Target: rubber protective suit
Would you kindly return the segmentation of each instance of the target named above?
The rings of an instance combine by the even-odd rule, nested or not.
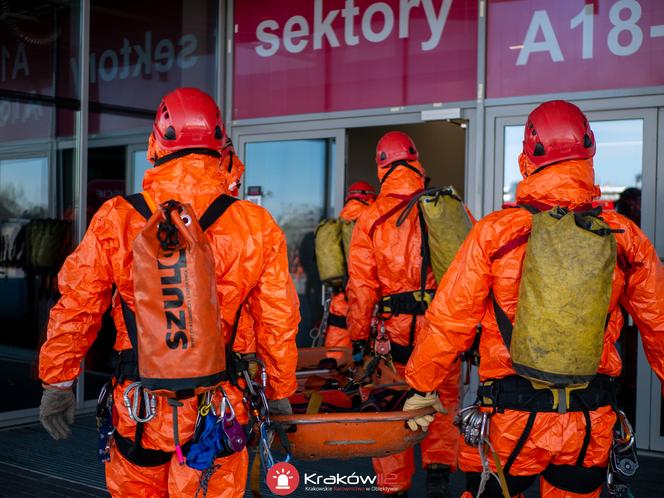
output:
[[[234,197],[238,197],[241,185],[241,179],[245,170],[244,164],[237,155],[233,145],[229,140],[227,145],[222,154],[220,167],[223,176],[227,178],[228,187],[226,192]],[[254,331],[255,324],[249,312],[245,308],[240,316],[237,334],[234,346],[234,351],[241,354],[255,354],[257,350],[256,347],[256,335]]]
[[[352,348],[350,333],[348,329],[347,324],[348,303],[346,293],[342,291],[333,295],[331,299],[329,312],[332,319],[328,321],[328,326],[325,338],[325,347],[337,347]],[[364,199],[354,198],[348,199],[341,211],[339,217],[342,221],[351,222],[356,222],[362,213],[374,202],[374,198],[367,195]],[[343,326],[345,321],[347,325]]]
[[[222,154],[221,165],[222,173],[228,176],[229,181],[228,188],[228,193],[236,198],[239,194],[239,189],[241,185],[241,178],[245,170],[245,166],[236,153],[233,146],[230,142]]]
[[[514,375],[509,352],[500,334],[491,300],[490,292],[513,323],[515,315],[522,267],[527,244],[510,243],[530,233],[532,216],[526,209],[506,209],[490,214],[475,225],[441,282],[435,297],[426,314],[426,325],[420,336],[406,369],[406,380],[416,390],[427,391],[435,389],[450,376],[458,354],[472,346],[478,321],[483,325],[479,346],[480,360],[479,373],[481,383]],[[618,249],[618,262],[614,271],[608,321],[598,373],[615,378],[621,371],[621,360],[615,345],[623,324],[622,306],[631,314],[641,332],[647,358],[660,380],[664,378],[664,269],[651,243],[633,222],[614,212],[606,211],[601,216],[610,226],[625,232],[615,233]],[[539,411],[533,421],[532,429],[512,463],[507,477],[511,495],[515,495],[529,486],[540,473],[559,469],[579,469],[578,459],[586,434],[586,420],[582,411],[569,411],[563,414]],[[523,153],[519,159],[523,180],[517,187],[517,202],[541,207],[560,206],[572,209],[585,209],[600,192],[595,185],[592,158],[563,160],[541,169]],[[542,497],[598,497],[604,479],[616,416],[611,406],[602,406],[589,412],[591,432],[580,474],[568,475],[567,491],[555,487],[543,476],[540,482]],[[524,432],[530,412],[506,409],[492,414],[489,433],[490,441],[504,466]],[[482,469],[477,449],[463,444],[458,465],[466,472],[479,473]],[[593,471],[596,479],[583,494],[577,488]],[[487,497],[502,496],[492,477],[493,491],[481,494]],[[477,488],[478,474],[468,474],[470,489]],[[496,471],[493,460],[489,458],[492,470]]]
[[[237,201],[207,231],[216,261],[217,287],[226,340],[230,339],[237,309],[244,303],[252,320],[262,325],[255,328],[257,352],[265,362],[269,380],[266,394],[272,399],[282,399],[292,394],[296,389],[295,369],[297,358],[295,338],[299,316],[297,295],[288,272],[285,236],[266,210],[249,202]],[[104,313],[110,304],[117,331],[115,349],[119,351],[131,348],[120,306],[119,293],[131,308],[134,301],[132,281],[131,242],[141,230],[145,220],[123,198],[117,197],[106,202],[95,215],[80,245],[68,258],[59,275],[60,300],[51,311],[47,340],[40,353],[40,377],[45,384],[66,384],[79,376],[82,360],[97,334]],[[172,199],[190,204],[199,217],[217,196],[228,191],[229,177],[221,171],[219,158],[201,154],[190,154],[169,161],[146,172],[142,187],[156,204]],[[107,485],[112,496],[126,498],[138,497],[195,496],[201,473],[179,463],[174,453],[171,463],[150,467],[139,466],[127,461],[113,446],[110,462],[106,464]],[[216,461],[221,465],[209,479],[207,497],[240,498],[245,491],[248,457],[246,450]],[[157,416],[145,425],[141,444],[143,448],[174,452],[172,412],[163,397],[158,397]],[[130,419],[121,400],[127,381],[116,386],[113,393],[117,432],[133,441],[137,425]],[[181,441],[186,442],[192,437],[197,414],[196,397],[182,400],[178,422]],[[227,383],[222,386],[230,398],[240,422],[246,423],[247,415],[242,403],[242,392]],[[165,155],[151,135],[148,158],[152,160]],[[221,402],[217,394],[214,404]]]
[[[409,166],[398,166],[385,178],[386,173],[390,170],[390,164],[378,168],[378,177],[382,185],[377,199],[358,220],[353,233],[349,261],[349,282],[346,290],[349,304],[348,323],[352,341],[369,339],[373,309],[381,298],[390,295],[420,290],[421,286],[421,233],[417,209],[413,209],[401,227],[396,228],[396,210],[383,222],[377,224],[372,231],[374,224],[406,199],[424,188],[425,171],[421,164],[415,160],[406,162]],[[451,424],[458,402],[458,384],[459,368],[455,368],[444,384],[438,383],[435,388],[449,414],[437,414],[433,423],[429,427],[429,436],[421,443],[423,467],[433,464],[443,464],[456,468],[458,430]],[[412,345],[424,327],[424,315],[416,316],[408,314],[400,314],[385,319],[385,327],[392,345],[392,353],[398,373],[402,374]],[[374,460],[374,468],[379,478],[379,483],[390,488],[391,492],[409,489],[414,468],[414,455],[412,449],[400,454]],[[426,289],[435,289],[436,283],[430,267],[426,271]],[[402,351],[398,358],[394,353],[397,347]]]

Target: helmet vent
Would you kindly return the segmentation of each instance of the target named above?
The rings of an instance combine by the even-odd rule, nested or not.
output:
[[[541,156],[545,155],[545,150],[543,144],[540,142],[538,142],[535,147],[534,150],[533,155],[536,156]]]
[[[588,134],[586,134],[588,133],[584,134],[584,148],[591,148],[593,145],[593,143]]]
[[[221,140],[223,137],[221,128],[217,125],[215,129],[215,139]]]
[[[413,154],[413,156],[416,152],[415,150],[412,146],[410,147],[409,148],[409,154]]]
[[[383,161],[387,159],[387,156],[385,152],[381,152],[380,156],[380,160]]]
[[[175,129],[171,126],[170,125],[167,129],[165,135],[164,133],[164,138],[168,140],[176,140],[176,134]]]

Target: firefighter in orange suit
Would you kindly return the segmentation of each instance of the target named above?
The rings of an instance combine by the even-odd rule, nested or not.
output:
[[[539,106],[529,115],[519,162],[523,179],[517,187],[517,204],[528,208],[505,209],[490,214],[475,225],[441,282],[426,315],[426,324],[406,369],[406,380],[417,392],[406,408],[416,408],[432,402],[432,393],[448,377],[458,355],[473,343],[477,323],[482,322],[480,344],[480,413],[491,413],[488,438],[500,461],[510,496],[524,492],[539,476],[541,496],[549,498],[598,498],[606,475],[616,419],[612,396],[613,379],[621,372],[621,359],[615,346],[623,323],[622,306],[631,314],[640,330],[647,358],[660,380],[664,378],[664,269],[650,241],[633,222],[615,212],[603,212],[601,217],[615,233],[617,263],[613,269],[608,312],[597,373],[587,387],[573,391],[563,409],[550,390],[540,391],[525,378],[517,375],[501,331],[515,319],[527,242],[533,223],[532,208],[544,212],[558,205],[572,212],[586,212],[600,192],[594,181],[595,138],[586,117],[575,105],[564,101],[550,101]],[[464,444],[459,459],[460,468],[468,473],[466,498],[478,495],[482,462],[477,448]],[[504,496],[498,481],[491,477],[481,497],[500,498]],[[497,470],[492,457],[487,459],[493,473]],[[565,348],[565,337],[560,338],[560,347]],[[569,247],[571,258],[575,247]]]
[[[110,305],[117,330],[116,349],[121,360],[114,389],[115,440],[106,469],[107,486],[112,496],[125,498],[140,497],[194,496],[201,482],[201,472],[180,464],[175,456],[172,413],[163,397],[157,397],[156,416],[139,430],[123,403],[123,393],[135,374],[136,366],[131,364],[131,345],[120,305],[121,298],[131,308],[134,302],[132,279],[132,242],[144,224],[144,219],[122,196],[106,202],[96,214],[79,246],[67,259],[59,275],[61,298],[51,311],[47,339],[41,350],[39,370],[44,389],[40,411],[42,423],[56,440],[69,436],[74,412],[73,382],[80,373],[81,363],[98,332],[104,312]],[[295,369],[297,358],[295,339],[299,317],[297,295],[289,274],[284,234],[266,210],[249,202],[237,201],[206,231],[216,262],[216,280],[225,339],[230,340],[237,310],[244,303],[252,319],[263,325],[255,329],[257,352],[265,363],[268,376],[267,393],[277,411],[288,411],[287,397],[296,389]],[[227,142],[219,110],[212,98],[195,88],[180,88],[164,97],[158,109],[149,143],[148,158],[156,166],[146,172],[143,182],[145,197],[157,205],[171,199],[191,205],[199,218],[215,198],[229,191],[230,175],[220,168],[221,155]],[[219,466],[207,481],[207,497],[241,498],[245,488],[248,458],[246,449],[217,460]],[[193,396],[182,400],[177,419],[181,442],[192,438],[198,410],[197,398]],[[247,418],[240,390],[227,382],[222,385],[240,421],[246,424]],[[218,390],[212,402],[220,403]]]
[[[341,291],[333,295],[331,299],[330,306],[327,331],[325,337],[325,347],[335,347],[352,348],[351,339],[347,326],[347,320],[348,304],[345,292]],[[358,181],[349,186],[344,205],[339,216],[340,220],[345,223],[355,223],[363,212],[373,203],[376,197],[375,191],[372,185],[364,181]]]
[[[391,344],[391,354],[398,372],[402,374],[416,340],[424,325],[424,311],[427,299],[417,299],[416,294],[432,297],[437,286],[430,266],[423,258],[422,224],[415,208],[398,228],[395,222],[401,211],[412,197],[423,190],[425,181],[425,170],[418,160],[418,153],[410,136],[400,132],[389,132],[379,140],[376,151],[377,173],[382,188],[376,200],[359,219],[353,233],[349,261],[349,280],[347,292],[349,306],[348,324],[353,342],[354,358],[360,359],[366,348],[369,337],[374,307],[390,307],[390,316],[380,313]],[[449,414],[438,414],[429,429],[429,434],[422,444],[422,464],[427,470],[427,498],[445,498],[450,496],[448,489],[449,473],[456,468],[458,431],[453,425],[453,414],[458,402],[458,386],[459,368],[455,368],[444,385],[436,386]],[[388,494],[406,497],[414,470],[413,449],[403,453],[374,460],[374,469]]]

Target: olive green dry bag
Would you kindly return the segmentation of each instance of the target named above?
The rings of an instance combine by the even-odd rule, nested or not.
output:
[[[421,209],[427,228],[432,270],[438,284],[444,275],[472,227],[472,223],[460,197],[452,186],[432,191],[426,191],[419,199]]]
[[[453,187],[448,187],[427,189],[411,199],[396,221],[396,225],[400,226],[405,220],[417,202],[418,207],[426,225],[430,260],[435,279],[439,283],[444,275],[472,227],[472,222],[463,204],[462,200]]]
[[[351,221],[340,219],[342,235],[343,247],[345,258],[346,264],[348,264],[348,260],[349,254],[352,235],[356,222],[355,220]]]
[[[342,243],[342,234],[341,221],[337,219],[328,219],[322,221],[315,230],[315,249],[317,266],[321,282],[333,285],[340,285],[345,277],[346,271],[346,265]]]
[[[555,208],[549,211],[532,214],[532,229],[527,245],[519,290],[515,322],[509,347],[514,368],[521,376],[555,387],[578,386],[590,381],[596,375],[603,348],[604,334],[612,288],[612,277],[616,261],[616,241],[611,228],[599,217],[600,209],[584,213],[573,213],[560,208]]]

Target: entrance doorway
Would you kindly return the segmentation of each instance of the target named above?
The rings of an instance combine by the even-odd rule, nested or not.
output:
[[[373,184],[378,190],[375,156],[376,145],[381,136],[390,131],[401,131],[408,134],[413,140],[419,152],[420,160],[429,178],[428,185],[432,187],[452,185],[463,198],[465,185],[466,139],[467,122],[460,121],[436,121],[424,123],[356,128],[347,129],[347,140],[348,148],[346,172],[346,187],[356,181],[363,180]]]

